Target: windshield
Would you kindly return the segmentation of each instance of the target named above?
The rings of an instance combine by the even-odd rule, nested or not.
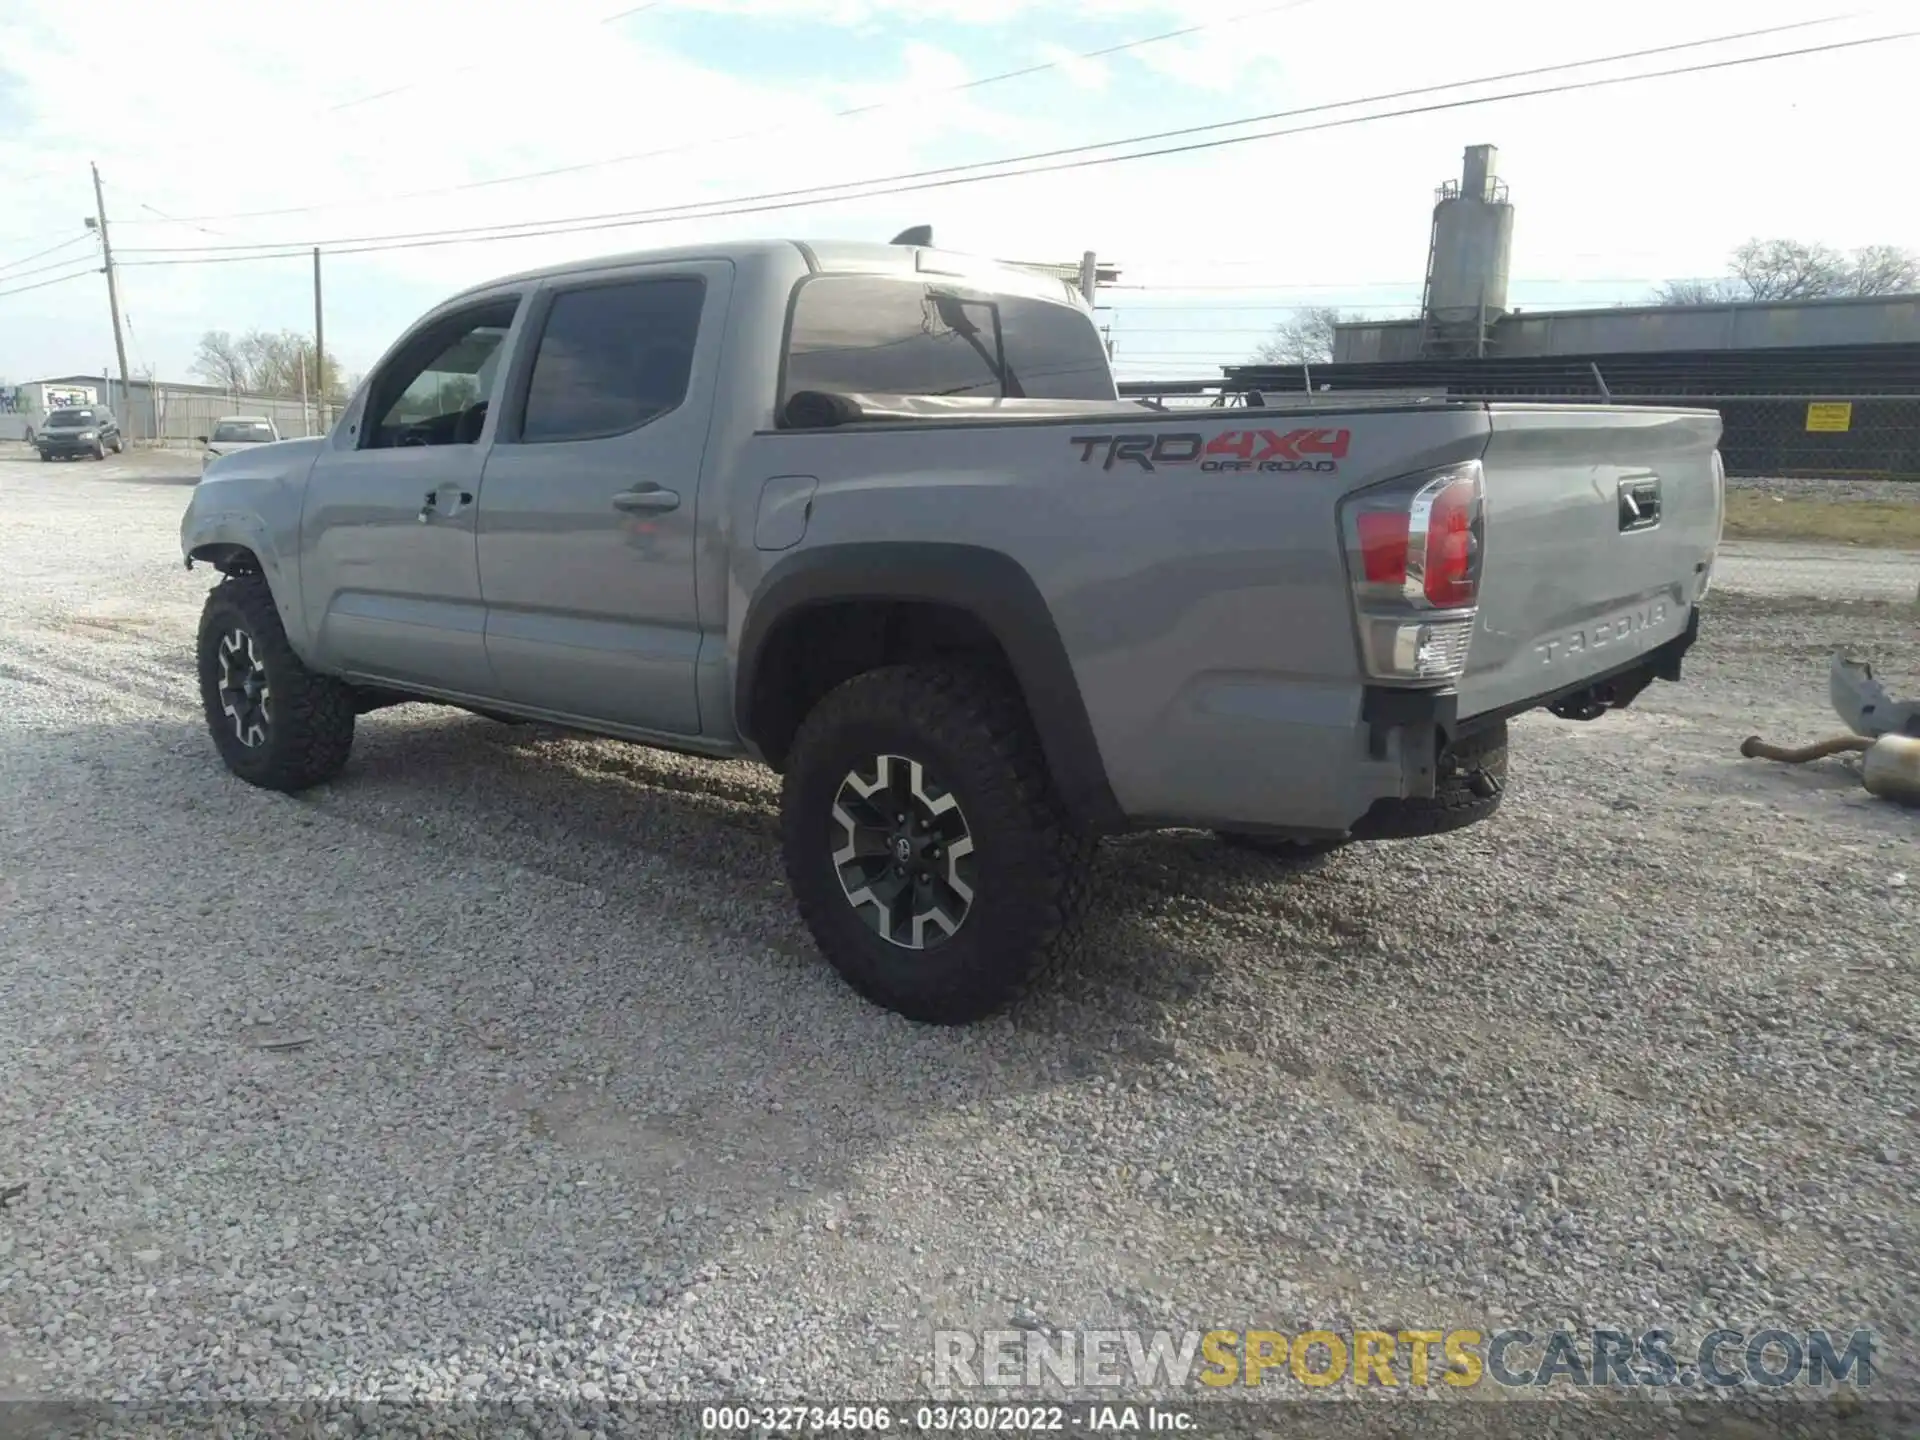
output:
[[[48,428],[71,428],[94,423],[95,416],[92,410],[60,410],[52,413],[47,420]]]
[[[218,424],[210,439],[214,443],[272,442],[275,438],[271,427],[266,421],[231,421]]]

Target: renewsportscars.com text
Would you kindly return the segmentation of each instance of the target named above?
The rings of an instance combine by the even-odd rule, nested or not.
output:
[[[1282,1332],[1270,1330],[1033,1332],[1025,1330],[935,1331],[931,1382],[944,1389],[1039,1387],[1162,1389],[1298,1386],[1314,1389],[1346,1384],[1360,1387],[1497,1386],[1504,1389],[1677,1387],[1684,1388],[1870,1386],[1876,1373],[1875,1339],[1871,1330],[1713,1330],[1689,1345],[1668,1329],[1495,1330],[1429,1329]]]

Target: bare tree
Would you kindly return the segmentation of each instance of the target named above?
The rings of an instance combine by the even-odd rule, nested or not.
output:
[[[1920,256],[1909,250],[1889,245],[1874,245],[1855,250],[1850,278],[1850,293],[1859,296],[1874,296],[1920,292]]]
[[[1306,307],[1277,325],[1271,335],[1255,349],[1253,358],[1256,363],[1275,364],[1313,364],[1330,362],[1334,356],[1335,327],[1344,321],[1343,313],[1336,307]]]
[[[1755,301],[1770,301],[1823,298],[1845,293],[1848,281],[1847,262],[1841,254],[1826,245],[1788,240],[1753,240],[1746,242],[1735,250],[1730,268],[1735,281],[1746,290],[1745,298]]]
[[[237,338],[224,331],[207,332],[202,338],[193,370],[196,374],[229,391],[297,399],[301,395],[303,371],[308,396],[316,395],[315,349],[311,337],[293,329],[276,332],[253,330]],[[327,400],[334,405],[344,404],[350,394],[341,380],[342,372],[337,357],[329,354],[327,364],[329,382]]]
[[[1684,280],[1668,282],[1655,290],[1655,302],[1673,305],[1702,305],[1896,294],[1920,290],[1920,255],[1893,245],[1874,245],[1855,250],[1849,257],[1826,245],[1779,239],[1752,239],[1738,247],[1731,256],[1728,279],[1720,280]]]
[[[1666,282],[1657,288],[1654,297],[1655,303],[1673,306],[1702,306],[1726,303],[1739,297],[1734,283],[1724,280],[1686,279]]]
[[[209,383],[234,393],[244,389],[249,377],[248,365],[242,353],[241,345],[226,331],[208,331],[200,340],[191,371]]]

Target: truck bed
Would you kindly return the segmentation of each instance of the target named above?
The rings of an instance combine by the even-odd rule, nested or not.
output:
[[[1720,538],[1719,416],[1699,409],[1398,399],[1249,409],[1154,410],[1129,401],[990,400],[862,394],[812,398],[785,428],[759,432],[750,474],[818,477],[808,492],[808,546],[900,534],[1003,550],[1033,577],[1062,635],[1107,768],[1129,814],[1233,817],[1292,811],[1309,824],[1344,827],[1374,798],[1405,793],[1404,756],[1360,756],[1378,790],[1356,795],[1351,734],[1376,692],[1441,694],[1454,721],[1527,710],[1626,669],[1687,632]],[[1364,663],[1340,513],[1350,496],[1432,470],[1475,461],[1484,475],[1483,573],[1464,673],[1445,682],[1381,681]],[[1659,514],[1626,522],[1623,497],[1652,495]],[[1295,758],[1269,775],[1256,767],[1279,749]]]

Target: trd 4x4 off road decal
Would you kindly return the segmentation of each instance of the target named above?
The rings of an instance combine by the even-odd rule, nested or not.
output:
[[[1333,472],[1348,452],[1352,432],[1346,429],[1296,429],[1285,433],[1262,429],[1226,431],[1212,437],[1195,432],[1071,436],[1069,443],[1080,448],[1081,463],[1091,463],[1098,457],[1103,471],[1128,462],[1152,473],[1162,466],[1196,465],[1202,472]]]

